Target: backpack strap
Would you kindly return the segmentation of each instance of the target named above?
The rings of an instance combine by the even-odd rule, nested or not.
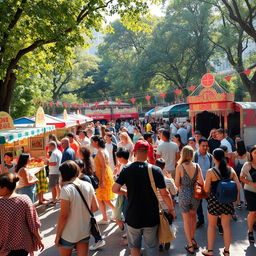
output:
[[[218,177],[221,181],[222,179],[222,178],[218,171],[214,168],[212,168],[213,171],[216,177]]]
[[[210,163],[210,167],[212,167],[213,157],[209,152],[208,154]]]
[[[198,152],[196,151],[194,155],[194,162],[197,163],[198,163]]]

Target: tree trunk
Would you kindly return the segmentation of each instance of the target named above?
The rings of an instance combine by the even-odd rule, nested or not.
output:
[[[244,88],[246,88],[250,95],[251,99],[252,102],[256,102],[256,71],[251,79],[247,78],[249,77],[243,73],[240,73],[240,77],[242,81]]]
[[[8,113],[10,113],[10,107],[12,99],[14,92],[14,88],[16,81],[16,75],[13,73],[11,73],[7,81],[5,80],[1,80],[0,83],[0,111],[4,111]]]

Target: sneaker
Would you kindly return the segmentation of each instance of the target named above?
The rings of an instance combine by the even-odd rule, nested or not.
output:
[[[89,250],[92,251],[96,250],[104,246],[106,243],[104,240],[102,240],[98,241],[98,242],[94,244],[89,247]]]
[[[108,220],[103,220],[103,219],[97,223],[99,224],[97,225],[107,225],[111,222]]]
[[[165,251],[163,249],[163,245],[161,243],[159,246],[159,251],[161,252]]]
[[[223,235],[223,228],[221,224],[219,225],[218,226],[218,230],[220,235]]]
[[[166,249],[164,250],[169,250],[170,248],[170,243],[165,243],[164,248]]]

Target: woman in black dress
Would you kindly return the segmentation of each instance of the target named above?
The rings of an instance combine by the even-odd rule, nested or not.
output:
[[[220,203],[215,196],[218,184],[220,180],[219,175],[224,179],[230,179],[236,182],[238,190],[240,189],[240,184],[237,176],[233,168],[227,166],[224,150],[217,148],[213,152],[215,167],[207,171],[205,185],[204,190],[205,188],[206,193],[209,193],[208,206],[208,229],[207,233],[208,243],[208,249],[202,252],[203,255],[214,255],[213,252],[215,236],[217,221],[219,216],[221,216],[221,223],[224,231],[223,235],[224,241],[224,247],[223,256],[230,256],[229,250],[231,239],[230,219],[234,212],[234,208],[233,203]]]

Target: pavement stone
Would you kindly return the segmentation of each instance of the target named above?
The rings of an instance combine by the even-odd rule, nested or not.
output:
[[[55,233],[56,233],[57,220],[59,213],[59,205],[52,207],[39,206],[37,209],[42,226],[41,228],[41,232],[43,236],[43,241],[45,245],[45,249],[42,253],[36,252],[35,255],[46,256],[59,256],[58,248],[54,246]],[[242,210],[237,210],[238,220],[237,222],[232,220],[231,223],[232,232],[233,236],[230,251],[230,255],[235,256],[256,256],[256,246],[250,246],[247,239],[247,223],[246,219],[247,215],[247,211],[244,207]],[[105,237],[106,245],[101,249],[94,252],[90,252],[90,256],[129,256],[129,250],[127,246],[120,245],[122,233],[114,222],[111,222],[109,226],[103,225],[100,226]],[[182,217],[179,210],[178,206],[176,206],[177,220],[176,219],[173,225],[176,234],[176,238],[172,243],[169,251],[161,252],[160,251],[159,256],[181,256],[188,255],[185,250],[184,247],[186,243],[185,234],[184,234]],[[199,251],[194,255],[202,255],[201,251],[206,248],[207,242],[207,221],[202,227],[197,230],[195,238],[200,246]],[[216,236],[214,252],[216,256],[222,255],[223,247],[223,237],[216,232]],[[96,216],[97,221],[101,219],[101,214],[97,211]],[[206,217],[206,204],[204,204],[204,212]],[[92,238],[90,242],[94,242]],[[111,214],[110,210],[108,214]]]

